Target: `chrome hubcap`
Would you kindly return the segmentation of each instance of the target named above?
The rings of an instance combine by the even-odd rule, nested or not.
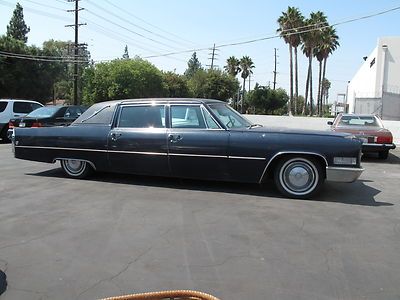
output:
[[[306,192],[314,186],[316,182],[316,176],[315,172],[311,166],[305,162],[301,161],[294,161],[287,164],[283,171],[282,178],[286,188],[293,192],[298,193]]]
[[[76,171],[75,172],[79,171],[82,167],[83,164],[82,161],[74,160],[68,160],[67,163],[68,168],[72,171]]]

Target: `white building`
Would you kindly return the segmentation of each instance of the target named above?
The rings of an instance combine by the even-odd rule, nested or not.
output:
[[[348,111],[355,113],[372,113],[380,115],[383,119],[394,120],[400,120],[400,37],[383,37],[378,39],[378,45],[369,56],[365,58],[365,61],[348,85],[347,92],[347,97]]]

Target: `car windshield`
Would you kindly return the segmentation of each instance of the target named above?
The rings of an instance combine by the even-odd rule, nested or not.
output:
[[[245,128],[249,127],[253,124],[252,123],[246,119],[233,109],[229,106],[225,104],[211,104],[209,106],[213,112],[219,119],[227,128]]]
[[[27,115],[27,117],[38,118],[44,118],[53,116],[59,109],[61,107],[42,107],[33,111]]]
[[[383,127],[379,119],[374,116],[366,116],[348,115],[346,116],[342,116],[340,120],[338,125],[341,126],[359,126],[378,127]]]

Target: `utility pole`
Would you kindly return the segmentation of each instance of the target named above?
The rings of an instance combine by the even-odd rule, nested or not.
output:
[[[220,49],[216,49],[215,44],[215,42],[212,49],[212,53],[209,53],[210,56],[211,54],[211,58],[209,58],[211,61],[211,65],[207,65],[205,66],[209,66],[211,70],[214,69],[215,65],[214,64],[214,60],[218,59],[215,57],[219,54],[215,53],[217,52],[215,51]]]
[[[273,86],[273,90],[277,89],[276,88],[276,80],[277,70],[276,72],[277,64],[277,48],[274,48],[274,69],[273,73],[274,75]]]
[[[74,27],[75,31],[74,52],[74,74],[73,97],[73,101],[74,105],[78,105],[78,67],[79,47],[78,30],[80,26],[85,25],[87,24],[85,23],[79,23],[78,14],[79,11],[84,9],[83,8],[79,8],[78,3],[81,0],[66,0],[69,2],[75,2],[75,9],[73,10],[67,10],[67,12],[74,12],[75,14],[75,23],[70,25],[65,25],[65,27]]]

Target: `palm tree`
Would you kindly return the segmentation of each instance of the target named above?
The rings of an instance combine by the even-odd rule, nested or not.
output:
[[[230,56],[227,60],[227,64],[224,68],[228,74],[229,74],[234,77],[240,72],[241,72],[240,65],[240,60],[238,59],[234,56]]]
[[[307,32],[304,32],[301,36],[303,43],[302,48],[303,52],[309,60],[308,72],[306,84],[305,99],[303,109],[303,114],[305,113],[306,105],[307,105],[308,93],[309,91],[310,101],[310,115],[314,114],[313,113],[313,106],[312,67],[312,61],[314,54],[314,49],[319,45],[321,38],[321,30],[327,26],[327,18],[323,12],[319,11],[318,12],[310,14],[310,18],[305,21],[306,28]]]
[[[288,7],[287,11],[282,13],[278,20],[279,27],[277,31],[284,40],[289,46],[289,56],[290,60],[289,64],[290,70],[290,99],[288,105],[288,110],[291,115],[291,105],[293,102],[293,50],[294,48],[295,68],[295,76],[294,107],[295,105],[294,111],[297,112],[298,86],[298,72],[297,53],[297,49],[301,42],[300,34],[296,32],[300,31],[302,26],[304,26],[304,17],[301,13],[298,8],[292,7]]]
[[[243,114],[244,101],[245,85],[247,77],[249,77],[250,74],[254,74],[253,73],[252,69],[255,68],[254,64],[252,60],[249,56],[245,56],[240,59],[241,78],[242,76],[243,80],[243,88],[241,106],[241,111]]]
[[[331,53],[336,50],[339,45],[338,39],[339,39],[336,33],[336,29],[331,26],[322,30],[320,44],[315,50],[315,55],[319,63],[319,75],[318,98],[318,105],[319,109],[318,112],[319,116],[322,116],[322,106],[323,102],[322,100],[324,92],[323,90],[324,88],[323,82],[325,81],[326,63],[327,59]]]

